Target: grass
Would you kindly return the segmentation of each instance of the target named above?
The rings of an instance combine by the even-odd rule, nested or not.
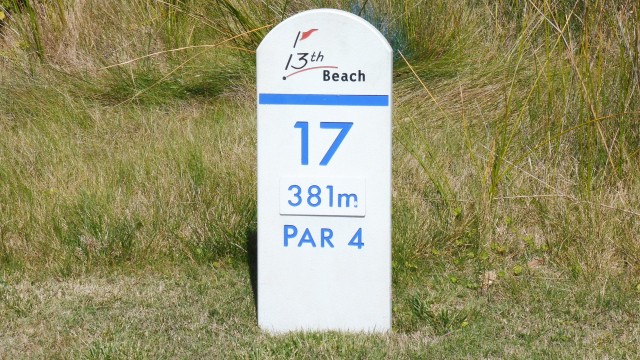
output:
[[[566,358],[635,357],[638,332],[636,321],[637,297],[623,284],[611,281],[605,285],[580,281],[540,268],[519,276],[505,275],[487,292],[481,294],[460,283],[453,283],[443,274],[431,274],[418,270],[409,276],[422,278],[422,283],[394,292],[394,310],[396,317],[393,333],[382,335],[327,333],[296,333],[283,336],[271,336],[258,330],[248,271],[244,265],[221,263],[215,265],[189,266],[156,266],[153,271],[125,268],[106,272],[102,271],[66,279],[51,278],[35,283],[20,279],[2,284],[0,351],[7,357],[118,358],[190,358],[205,357],[278,359],[283,358],[481,358]]]
[[[637,165],[640,157],[640,14],[634,2],[512,1],[485,2],[419,1],[278,1],[274,2],[204,1],[3,1],[0,25],[0,353],[9,357],[166,358],[182,357],[417,358],[555,358],[634,358],[638,334],[637,315],[640,296],[640,171]],[[394,47],[393,251],[394,331],[386,335],[311,333],[272,337],[257,330],[252,287],[256,218],[254,49],[270,26],[299,11],[320,6],[337,7],[359,14],[379,28]]]

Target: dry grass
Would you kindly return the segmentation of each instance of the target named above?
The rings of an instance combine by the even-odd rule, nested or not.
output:
[[[1,346],[9,353],[47,332],[29,354],[64,356],[65,347],[72,349],[71,357],[174,357],[213,353],[217,345],[240,357],[312,356],[411,357],[433,352],[441,357],[631,357],[639,329],[633,321],[640,275],[640,69],[640,13],[634,2],[503,1],[493,2],[410,1],[401,3],[378,1],[323,1],[320,5],[343,8],[360,14],[383,31],[396,50],[393,173],[394,318],[397,335],[382,337],[306,334],[274,339],[257,333],[244,268],[217,265],[250,261],[255,227],[255,100],[253,50],[268,27],[295,12],[318,5],[308,1],[248,2],[230,1],[28,1],[32,8],[20,10],[14,0],[3,0],[2,6],[13,5],[0,41],[0,280],[4,280],[2,311],[10,317]],[[151,290],[167,285],[159,262],[176,271],[183,283],[171,285],[177,298],[180,287],[206,286],[205,296],[222,299],[242,294],[242,302],[224,308],[231,325],[219,327],[202,313],[216,301],[183,299],[192,305],[182,309]],[[221,285],[191,274],[192,267],[214,278],[234,279],[236,285]],[[188,339],[173,352],[162,345],[179,336]],[[148,344],[130,341],[149,331],[155,334]],[[69,298],[53,296],[54,288],[69,288]],[[123,267],[134,274],[102,275]],[[149,293],[133,296],[129,291],[139,285]],[[170,316],[178,316],[181,328],[171,328]],[[150,325],[126,323],[128,315]],[[487,273],[497,285],[487,292]],[[21,276],[37,282],[38,286],[15,280]],[[93,328],[85,324],[86,319],[102,323]],[[172,309],[166,318],[158,314],[164,308]],[[87,286],[99,292],[82,295]],[[144,312],[147,303],[158,313]]]
[[[628,295],[624,283],[589,284],[556,274],[543,265],[518,276],[500,275],[487,291],[480,293],[463,285],[463,276],[455,284],[444,274],[427,275],[419,270],[410,276],[419,276],[423,282],[395,292],[394,333],[385,335],[326,333],[298,333],[273,337],[257,329],[249,276],[246,268],[220,263],[215,266],[158,266],[151,270],[122,269],[111,272],[87,274],[68,279],[51,278],[35,282],[15,277],[0,284],[0,353],[11,358],[241,358],[389,358],[411,359],[428,356],[434,358],[569,358],[633,357],[640,334],[635,323],[635,309],[639,303]]]

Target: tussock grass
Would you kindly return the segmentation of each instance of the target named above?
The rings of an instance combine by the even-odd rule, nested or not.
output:
[[[318,7],[342,8],[366,18],[388,38],[395,51],[394,91],[393,216],[394,324],[397,335],[377,338],[382,348],[363,335],[350,338],[358,345],[346,346],[341,334],[305,334],[275,339],[256,334],[248,301],[243,315],[229,311],[232,325],[220,328],[240,336],[238,342],[219,340],[222,347],[246,345],[238,357],[313,354],[328,356],[351,354],[413,357],[429,350],[444,357],[479,357],[630,356],[639,331],[632,321],[640,277],[640,81],[640,12],[633,1],[339,1],[264,1],[206,0],[66,1],[0,0],[5,17],[0,28],[0,273],[3,313],[11,316],[7,331],[30,328],[38,311],[58,312],[17,300],[35,291],[18,289],[21,275],[45,284],[55,277],[69,280],[124,268],[144,276],[164,268],[203,268],[216,263],[211,272],[243,277],[241,263],[250,261],[255,232],[255,48],[270,27],[298,11]],[[127,330],[82,330],[97,341],[79,345],[63,335],[79,356],[100,357],[150,354],[148,347],[104,334]],[[236,291],[223,286],[204,293],[223,299]],[[195,331],[208,332],[211,320],[202,319]],[[147,300],[159,308],[167,306],[151,294]],[[163,342],[174,333],[167,330],[153,339]],[[242,290],[247,298],[250,280],[241,278]],[[18,340],[4,337],[6,349]],[[249,345],[257,336],[260,346]]]
[[[185,104],[173,109],[159,109],[151,112],[126,109],[95,110],[86,115],[88,125],[70,123],[64,119],[83,116],[64,112],[56,125],[55,112],[48,110],[47,123],[30,125],[24,130],[40,133],[39,137],[20,140],[20,144],[7,144],[3,162],[19,173],[7,180],[3,189],[5,204],[24,202],[24,213],[16,212],[14,208],[5,208],[3,235],[14,240],[5,244],[7,254],[23,260],[26,268],[36,264],[42,259],[58,268],[77,262],[84,263],[122,261],[141,261],[147,257],[168,256],[208,258],[244,252],[245,234],[252,226],[255,210],[255,196],[243,196],[254,192],[254,162],[250,155],[255,138],[242,136],[237,130],[247,127],[243,133],[250,133],[250,123],[245,120],[229,122],[244,111],[236,105],[211,105]],[[40,150],[29,153],[34,147]],[[19,155],[27,153],[28,159]]]

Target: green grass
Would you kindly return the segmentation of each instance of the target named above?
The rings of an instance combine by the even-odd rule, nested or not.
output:
[[[504,1],[277,1],[273,2],[207,1],[0,1],[5,16],[0,22],[0,354],[8,357],[165,358],[185,357],[326,358],[632,358],[639,338],[637,315],[640,303],[640,53],[640,12],[634,2]],[[254,50],[270,26],[299,11],[320,6],[337,7],[359,14],[379,28],[396,50],[394,75],[393,222],[393,332],[386,335],[311,333],[271,337],[257,329],[252,288],[256,223]]]
[[[421,270],[401,275],[396,281],[411,282],[411,286],[396,286],[394,293],[394,332],[384,335],[325,333],[295,333],[282,336],[271,336],[258,330],[248,270],[244,265],[219,263],[215,265],[189,266],[154,266],[153,270],[121,269],[86,274],[67,279],[52,278],[34,282],[17,278],[5,281],[0,286],[0,316],[0,352],[11,358],[47,357],[52,358],[258,358],[262,359],[299,358],[307,359],[326,358],[541,358],[631,358],[637,355],[637,294],[623,282],[581,281],[556,273],[545,267],[517,276],[509,274],[502,277],[486,292],[470,289],[461,282],[452,283],[445,273],[431,273]],[[419,284],[405,277],[422,279]]]

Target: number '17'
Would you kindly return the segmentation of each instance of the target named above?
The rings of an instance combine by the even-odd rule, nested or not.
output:
[[[320,129],[336,129],[340,130],[334,141],[320,162],[320,166],[326,166],[332,158],[340,145],[342,143],[353,124],[352,122],[320,122]],[[301,165],[309,165],[309,126],[308,122],[302,122],[300,121],[295,123],[294,128],[297,128],[301,130]]]

